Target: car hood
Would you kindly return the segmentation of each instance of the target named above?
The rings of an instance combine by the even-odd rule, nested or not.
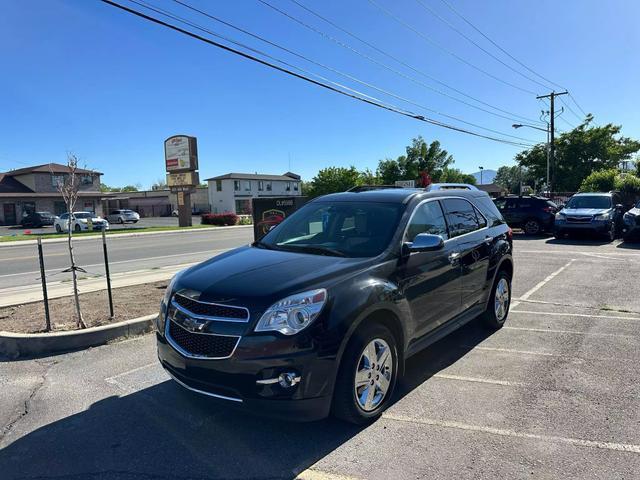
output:
[[[612,209],[608,208],[603,209],[595,208],[576,208],[578,209],[565,208],[560,212],[566,215],[570,215],[587,216],[597,215],[607,213]]]
[[[640,208],[636,208],[638,207],[631,209],[626,213],[636,216],[640,216]]]
[[[216,302],[249,301],[253,303],[259,299],[269,301],[312,288],[328,287],[344,275],[370,264],[371,258],[348,258],[272,250],[246,246],[225,253],[187,269],[180,276],[174,289],[194,291],[191,295],[207,302]]]

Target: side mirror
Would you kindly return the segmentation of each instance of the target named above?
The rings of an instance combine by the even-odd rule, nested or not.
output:
[[[616,204],[615,208],[618,210],[623,210],[624,208],[625,207],[621,204]]]
[[[413,242],[405,243],[407,253],[434,251],[442,249],[444,246],[444,241],[442,237],[437,235],[423,233],[416,235]]]

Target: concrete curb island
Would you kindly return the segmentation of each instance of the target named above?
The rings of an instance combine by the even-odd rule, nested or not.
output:
[[[157,314],[153,314],[142,317],[102,326],[88,328],[83,330],[63,331],[47,333],[25,334],[0,331],[0,357],[7,357],[12,360],[27,357],[42,357],[57,353],[101,345],[117,339],[121,339],[139,335],[152,331]]]
[[[200,233],[208,231],[215,231],[232,229],[253,228],[253,225],[235,225],[233,226],[208,227],[204,228],[167,230],[157,231],[134,232],[128,233],[108,234],[106,238],[124,238],[151,235],[176,234],[183,233]],[[27,245],[36,245],[38,234],[33,234],[34,240],[21,240],[0,242],[0,248],[24,246]],[[100,235],[90,235],[74,236],[72,241],[81,241],[102,239]],[[42,243],[62,243],[67,242],[67,238],[61,238],[47,239],[45,234],[42,239]]]

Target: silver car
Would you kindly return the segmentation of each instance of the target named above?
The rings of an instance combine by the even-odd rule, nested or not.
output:
[[[137,223],[141,217],[138,213],[128,209],[120,209],[118,210],[114,210],[106,217],[110,223],[118,223],[123,224],[128,222]]]

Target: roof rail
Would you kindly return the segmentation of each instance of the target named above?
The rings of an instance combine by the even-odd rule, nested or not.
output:
[[[431,184],[425,188],[426,191],[451,190],[457,189],[468,190],[479,190],[475,185],[463,183],[435,183]]]
[[[347,192],[352,192],[356,193],[361,192],[374,190],[391,189],[399,189],[404,187],[394,185],[358,185],[360,186],[355,186],[348,189]]]

